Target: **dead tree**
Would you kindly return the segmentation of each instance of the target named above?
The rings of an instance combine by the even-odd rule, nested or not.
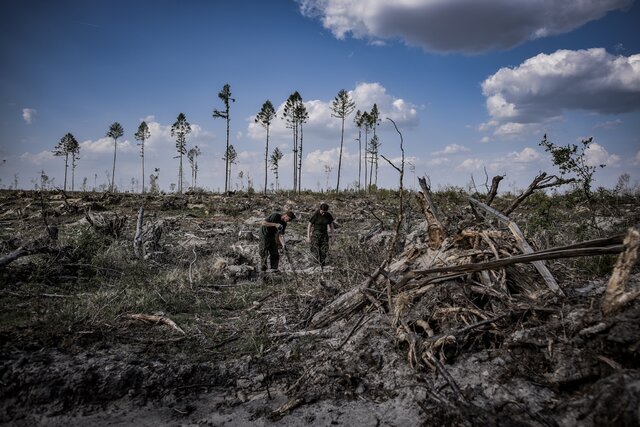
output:
[[[419,181],[423,191],[419,201],[426,220],[429,240],[427,244],[405,247],[402,253],[387,264],[383,263],[371,276],[358,287],[342,295],[313,316],[310,325],[313,329],[323,328],[339,320],[349,318],[371,305],[388,314],[391,326],[396,329],[396,339],[408,345],[407,359],[412,366],[425,366],[437,371],[448,381],[453,393],[461,398],[459,389],[446,371],[445,364],[447,356],[460,350],[465,342],[476,342],[481,334],[502,333],[510,328],[514,331],[517,323],[508,320],[517,315],[520,319],[533,313],[552,310],[539,305],[544,303],[542,296],[551,294],[556,298],[562,298],[564,293],[544,263],[545,260],[618,253],[628,249],[619,261],[620,267],[610,283],[610,298],[603,307],[603,311],[608,312],[637,297],[639,293],[623,292],[625,278],[637,255],[638,231],[623,244],[621,235],[538,251],[534,251],[515,222],[502,212],[471,198],[470,203],[477,213],[476,219],[453,235],[449,235],[425,179]],[[531,185],[510,207],[512,211],[537,189],[560,184],[557,179],[540,174]],[[497,219],[502,226],[497,228],[486,218]],[[474,302],[481,299],[483,303],[480,307]],[[540,275],[532,274],[535,267]]]

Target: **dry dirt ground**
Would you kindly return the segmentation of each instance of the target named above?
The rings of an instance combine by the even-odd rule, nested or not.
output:
[[[325,326],[315,327],[314,320],[333,302],[367,281],[388,253],[398,209],[398,194],[286,195],[161,195],[145,198],[145,259],[134,257],[133,240],[142,196],[119,194],[74,194],[0,191],[0,257],[37,240],[40,249],[0,267],[0,424],[16,426],[136,425],[291,426],[306,425],[403,426],[424,425],[587,426],[640,424],[640,301],[636,300],[614,314],[604,316],[600,307],[615,255],[548,263],[565,295],[542,292],[533,296],[517,292],[519,276],[537,274],[525,269],[510,272],[506,295],[499,295],[464,277],[429,288],[428,299],[414,299],[403,313],[410,329],[427,342],[433,331],[436,337],[478,322],[485,313],[507,313],[500,319],[441,343],[436,364],[425,363],[398,330],[398,314],[385,305],[386,291]],[[607,204],[605,209],[575,205],[562,212],[553,200],[535,200],[515,217],[537,249],[571,243],[586,236],[604,237],[638,224],[638,197]],[[258,222],[273,211],[280,211],[289,204],[299,216],[286,230],[291,260],[283,256],[281,273],[258,274]],[[320,201],[327,201],[338,223],[327,269],[318,269],[305,244],[306,222]],[[407,197],[395,261],[407,247],[425,243],[424,218],[413,195]],[[464,197],[459,194],[436,194],[436,200],[450,219],[449,229],[454,233],[466,219]],[[640,289],[637,266],[627,287]]]

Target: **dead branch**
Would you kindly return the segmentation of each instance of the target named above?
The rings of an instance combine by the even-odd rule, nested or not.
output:
[[[412,278],[420,277],[425,275],[434,273],[457,272],[464,272],[468,273],[494,269],[520,263],[526,263],[543,260],[553,260],[557,259],[590,256],[594,256],[619,253],[623,251],[624,245],[613,245],[604,247],[593,247],[554,251],[552,250],[547,250],[543,252],[537,252],[509,257],[491,261],[439,267],[421,270],[412,270],[406,274],[413,274]]]
[[[576,181],[572,178],[568,179],[559,178],[555,175],[547,176],[546,172],[542,172],[537,176],[536,176],[528,188],[517,197],[508,208],[504,210],[504,215],[508,216],[528,197],[536,190],[558,186]]]
[[[433,200],[431,191],[424,177],[418,179],[420,185],[422,189],[422,198],[419,199],[421,208],[426,219],[428,227],[429,247],[433,249],[440,248],[447,235],[446,231],[437,208]]]
[[[21,246],[15,250],[7,254],[0,257],[0,268],[2,268],[14,261],[22,257],[35,254],[44,253],[52,253],[57,252],[51,246],[51,239],[48,235],[47,237],[42,237],[29,242]]]
[[[129,314],[125,317],[149,323],[159,324],[163,324],[169,327],[179,333],[185,335],[185,333],[174,321],[167,317],[162,315],[136,314]]]
[[[485,202],[489,207],[497,194],[499,184],[502,179],[504,179],[504,175],[497,175],[492,178],[492,182],[491,187]]]
[[[534,252],[533,250],[526,240],[523,233],[514,221],[510,219],[505,215],[487,205],[472,198],[468,200],[475,206],[481,208],[507,225],[515,238],[519,247],[524,254],[529,254]],[[543,278],[548,287],[554,292],[561,295],[564,294],[553,276],[546,266],[542,261],[532,261],[533,264]],[[544,173],[539,176],[545,175]]]
[[[370,286],[380,276],[381,272],[387,265],[385,260],[368,279],[359,286],[343,294],[319,312],[314,315],[310,323],[313,328],[323,328],[340,319],[345,317],[361,308],[366,304],[367,298],[362,291]]]
[[[134,249],[134,253],[137,258],[144,258],[144,245],[143,230],[144,208],[142,205],[139,210],[137,221],[136,232],[133,243]]]
[[[602,305],[602,312],[607,315],[614,313],[633,300],[640,296],[640,290],[625,292],[625,287],[629,279],[632,268],[638,260],[638,248],[640,245],[640,232],[636,229],[630,228],[624,241],[624,251],[619,256],[617,260],[606,290]]]

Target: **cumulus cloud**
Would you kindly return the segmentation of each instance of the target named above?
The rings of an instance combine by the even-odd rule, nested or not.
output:
[[[22,117],[26,124],[31,124],[33,120],[37,114],[37,110],[30,108],[23,108],[22,113]]]
[[[80,154],[100,154],[113,153],[114,149],[114,140],[108,137],[104,137],[97,140],[87,140],[80,143]],[[118,152],[122,151],[126,152],[131,151],[133,147],[132,144],[128,139],[123,141],[118,141],[118,145],[117,150]]]
[[[604,147],[599,144],[594,142],[589,145],[585,151],[586,164],[590,166],[598,166],[600,165],[615,166],[619,164],[621,159],[619,155],[615,154],[610,154]]]
[[[476,53],[494,49],[507,49],[529,40],[572,31],[586,23],[600,18],[610,11],[627,8],[634,0],[589,0],[567,2],[552,0],[528,0],[524,1],[502,0],[409,0],[397,1],[375,0],[297,0],[302,14],[308,17],[317,18],[337,39],[344,39],[349,35],[358,39],[365,39],[372,43],[378,43],[386,39],[400,39],[409,45],[420,46],[427,51]]]
[[[314,173],[325,172],[325,165],[335,169],[337,172],[339,153],[339,148],[335,148],[328,150],[315,150],[307,154],[303,164],[304,171]],[[347,150],[343,150],[342,165],[343,171],[350,166],[357,166],[359,159],[358,153],[352,154]]]
[[[445,165],[450,163],[449,159],[445,157],[442,157],[438,158],[433,158],[426,161],[427,166],[440,166]]]
[[[443,150],[434,152],[433,154],[436,155],[444,155],[453,154],[470,151],[470,149],[466,147],[456,144],[448,144]]]
[[[559,50],[551,54],[540,54],[527,60],[516,68],[502,68],[483,82],[482,89],[491,120],[480,126],[481,130],[495,129],[495,134],[505,136],[520,134],[532,126],[561,118],[564,111],[579,110],[602,114],[613,114],[630,112],[640,110],[640,55],[624,56],[617,56],[607,53],[602,47],[585,50]]]
[[[388,94],[385,87],[378,83],[361,82],[353,89],[348,92],[355,104],[355,109],[345,122],[345,129],[351,129],[355,128],[353,121],[355,110],[368,111],[376,104],[380,113],[381,120],[388,117],[395,121],[397,125],[407,129],[415,128],[418,124],[418,110],[417,106],[406,100]],[[309,116],[307,122],[303,125],[304,135],[319,135],[333,138],[340,129],[341,123],[339,119],[332,117],[331,106],[333,99],[327,100],[304,100],[304,94],[301,94]],[[292,131],[286,128],[285,122],[282,118],[285,101],[276,108],[277,118],[274,119],[270,127],[270,138],[290,137]],[[246,119],[248,123],[247,134],[252,139],[261,140],[266,138],[266,132],[263,126],[254,122],[254,116]]]
[[[473,158],[468,158],[470,159],[465,159],[456,169],[460,170],[471,171],[478,170],[482,168],[484,164],[484,163],[481,159]]]
[[[525,147],[522,151],[509,153],[507,156],[508,160],[518,163],[527,163],[534,162],[540,159],[541,157],[540,153],[536,150],[529,147]]]
[[[41,152],[34,154],[26,152],[20,155],[20,159],[24,160],[34,165],[41,165],[46,162],[53,159],[54,157],[51,151],[41,151]]]

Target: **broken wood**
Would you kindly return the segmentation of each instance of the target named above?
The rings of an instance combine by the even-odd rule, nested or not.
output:
[[[134,253],[137,258],[144,258],[144,249],[143,226],[144,212],[144,208],[145,207],[141,206],[138,214],[136,226],[136,232],[133,243],[134,249]]]
[[[126,317],[135,320],[143,321],[143,322],[159,324],[163,324],[169,327],[175,331],[181,334],[185,335],[185,333],[174,321],[167,317],[162,315],[136,314],[127,314]]]
[[[574,182],[575,178],[567,179],[559,178],[554,175],[547,176],[546,172],[541,172],[538,176],[537,175],[527,189],[523,192],[512,202],[510,206],[503,211],[504,215],[508,216],[528,197],[536,190],[548,188]]]
[[[492,178],[492,182],[491,187],[485,202],[489,207],[497,194],[498,187],[501,180],[504,179],[504,175],[497,175]]]
[[[363,307],[366,303],[367,297],[363,290],[369,287],[380,276],[381,272],[387,265],[385,260],[367,280],[359,286],[343,294],[322,310],[314,315],[310,322],[312,327],[317,328],[323,328],[340,319],[345,317]]]
[[[638,248],[640,245],[640,232],[636,229],[630,228],[624,240],[624,250],[619,256],[617,260],[605,293],[602,305],[602,310],[605,315],[611,314],[617,311],[627,304],[640,296],[640,290],[629,291],[625,291],[625,287],[630,277],[631,270],[637,261],[638,257]]]
[[[438,210],[433,200],[431,191],[424,178],[419,178],[418,180],[422,190],[422,198],[419,199],[421,208],[427,221],[428,229],[428,244],[430,248],[435,249],[441,247],[442,244],[447,236],[447,233],[439,214]]]
[[[491,261],[476,263],[463,264],[439,267],[421,270],[413,270],[414,277],[418,277],[434,273],[457,272],[477,272],[485,270],[491,270],[497,268],[520,263],[526,263],[538,261],[577,257],[602,255],[619,253],[623,251],[625,245],[612,245],[605,247],[591,247],[566,250],[546,250],[542,252],[536,252],[509,257]]]
[[[9,253],[0,257],[0,268],[4,267],[14,261],[25,256],[43,253],[52,253],[56,251],[50,246],[51,241],[50,237],[42,237],[29,242],[21,246]]]
[[[525,254],[530,254],[534,252],[532,248],[526,240],[522,232],[515,222],[502,213],[479,201],[470,197],[469,200],[473,205],[482,209],[504,223],[509,228],[516,240],[516,242],[521,250]],[[542,277],[549,288],[554,292],[564,296],[564,292],[562,291],[554,277],[542,261],[538,260],[539,261],[531,261]]]

